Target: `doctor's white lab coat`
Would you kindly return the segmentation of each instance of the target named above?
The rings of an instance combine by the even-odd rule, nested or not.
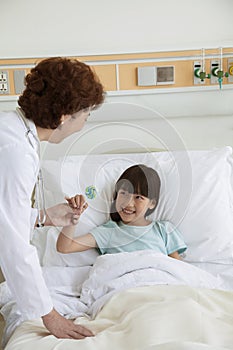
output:
[[[50,312],[53,307],[50,295],[44,281],[37,254],[36,248],[29,244],[30,240],[30,235],[35,222],[37,213],[36,210],[31,208],[31,196],[36,180],[39,168],[39,159],[37,151],[38,144],[34,138],[29,134],[30,139],[33,144],[33,147],[26,136],[26,128],[21,119],[16,112],[0,112],[0,265],[12,294],[17,303],[24,320],[38,318]],[[34,123],[29,121],[29,126],[35,135],[37,135],[36,129]]]

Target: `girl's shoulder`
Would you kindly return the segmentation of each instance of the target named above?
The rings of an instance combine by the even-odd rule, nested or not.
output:
[[[166,226],[167,225],[173,225],[171,221],[165,220],[156,220],[152,222],[156,225]]]
[[[171,222],[166,220],[156,220],[158,221],[154,221],[154,225],[153,226],[157,229],[158,229],[163,232],[169,233],[175,231],[173,230],[177,230],[176,229],[175,225]]]

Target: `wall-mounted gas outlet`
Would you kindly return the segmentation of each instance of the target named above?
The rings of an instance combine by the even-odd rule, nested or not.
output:
[[[229,83],[233,83],[233,59],[229,59],[228,62],[228,74],[229,72],[228,81]]]
[[[4,70],[0,70],[0,94],[9,94],[9,84],[8,71]]]
[[[210,80],[211,84],[218,84],[218,78],[217,74],[220,68],[220,61],[218,60],[212,60],[211,63],[211,68],[210,66],[211,72],[211,76]]]
[[[196,61],[195,60],[193,69],[194,73],[194,85],[203,84],[205,84],[205,81],[204,80],[202,81],[199,76],[200,73],[202,69],[201,63],[200,61]]]

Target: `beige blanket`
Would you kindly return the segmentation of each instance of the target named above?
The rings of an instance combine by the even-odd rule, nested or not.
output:
[[[233,292],[189,287],[187,286],[158,285],[152,286],[132,288],[114,295],[92,322],[82,317],[74,321],[83,324],[94,331],[97,336],[80,340],[58,339],[48,333],[40,320],[25,322],[17,328],[5,349],[10,350],[84,350],[189,350],[220,350],[233,349]]]

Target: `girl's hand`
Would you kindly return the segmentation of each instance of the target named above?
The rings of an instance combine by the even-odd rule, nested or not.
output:
[[[74,213],[80,216],[88,206],[88,203],[86,201],[84,196],[79,194],[75,196],[70,198],[69,197],[65,197],[70,207],[73,209]]]

